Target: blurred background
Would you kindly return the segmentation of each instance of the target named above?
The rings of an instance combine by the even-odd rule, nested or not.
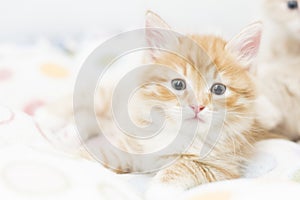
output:
[[[152,10],[162,17],[175,31],[183,33],[197,33],[201,34],[214,33],[229,39],[239,32],[243,28],[254,21],[260,19],[260,0],[162,0],[65,0],[12,0],[6,1],[2,0],[0,10],[0,105],[6,105],[15,109],[20,109],[30,115],[34,115],[36,109],[63,96],[72,91],[76,75],[82,63],[91,51],[107,39],[123,32],[144,27],[144,15],[147,10]]]
[[[241,28],[255,20],[259,19],[259,0],[185,0],[110,0],[108,1],[100,0],[14,0],[4,1],[2,0],[0,10],[0,41],[28,41],[33,40],[37,37],[80,37],[87,34],[101,34],[106,35],[118,33],[121,31],[130,30],[143,27],[144,14],[147,9],[150,9],[162,16],[168,22],[173,26],[175,30],[183,32],[187,31],[192,32],[206,33],[210,32],[217,33],[222,33],[225,37],[229,37],[238,32]]]

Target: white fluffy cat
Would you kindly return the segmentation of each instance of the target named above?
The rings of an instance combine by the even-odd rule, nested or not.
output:
[[[287,136],[291,139],[296,140],[300,138],[300,125],[299,121],[300,117],[300,92],[299,88],[300,80],[300,14],[299,1],[293,0],[263,0],[263,25],[264,25],[261,44],[261,48],[259,54],[258,67],[256,70],[256,76],[259,80],[258,81],[260,92],[268,97],[268,99],[272,104],[272,106],[265,104],[269,108],[262,108],[261,118],[264,118],[265,124],[276,133]]]

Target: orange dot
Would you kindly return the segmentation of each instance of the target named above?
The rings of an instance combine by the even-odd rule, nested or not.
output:
[[[40,69],[43,74],[52,78],[63,78],[68,76],[69,74],[69,70],[68,70],[64,67],[60,65],[52,63],[46,63],[41,65]]]
[[[200,195],[194,196],[188,200],[230,200],[232,196],[229,192],[224,191],[222,192],[207,193]]]

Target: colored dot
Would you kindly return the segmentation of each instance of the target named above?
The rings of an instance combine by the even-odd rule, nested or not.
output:
[[[13,74],[11,70],[5,69],[0,69],[0,81],[4,81],[10,79],[11,78]]]
[[[293,174],[292,181],[299,182],[300,184],[300,169],[299,169]]]
[[[29,115],[33,116],[38,108],[43,107],[41,106],[45,105],[45,102],[40,100],[35,100],[29,103],[24,107],[23,111]]]
[[[42,73],[43,74],[49,77],[54,78],[64,78],[68,76],[69,74],[69,70],[62,66],[57,64],[51,63],[46,63],[41,65],[40,69]]]
[[[195,196],[189,199],[190,200],[230,200],[232,197],[231,193],[225,191],[221,192],[217,192],[217,191],[213,193],[207,193],[200,195]]]

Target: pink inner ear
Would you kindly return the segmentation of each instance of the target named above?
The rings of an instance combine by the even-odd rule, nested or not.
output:
[[[159,21],[160,22],[157,18],[157,16],[153,15],[155,16],[149,17],[147,18],[145,23],[146,27],[146,36],[147,42],[150,46],[159,47],[162,42],[164,42],[163,40],[163,36],[160,32],[158,28],[156,31],[155,27],[157,29],[160,25]]]
[[[261,34],[263,33],[259,33],[255,36],[257,37],[254,37],[250,40],[245,42],[246,44],[242,46],[241,51],[243,55],[243,57],[249,57],[249,56],[251,57],[257,55],[259,48],[261,40]]]
[[[147,29],[146,32],[147,41],[149,45],[157,47],[158,46],[164,42],[163,39],[163,35],[158,31],[160,30],[151,29]]]
[[[145,25],[146,28],[149,28],[154,27],[153,22],[149,21],[151,20],[146,20]]]
[[[153,29],[147,29],[146,32],[146,39],[148,46],[154,48],[152,47],[157,47],[159,48],[161,44],[163,44],[164,40],[163,42],[163,37],[160,32]],[[150,57],[153,61],[156,57],[156,51],[155,49],[151,49]]]

